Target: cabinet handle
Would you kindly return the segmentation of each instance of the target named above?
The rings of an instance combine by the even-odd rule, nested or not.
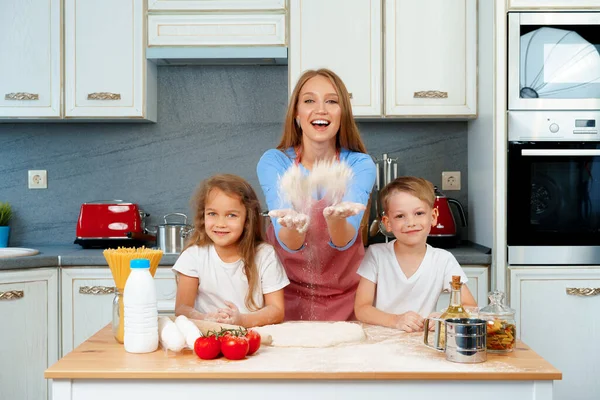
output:
[[[23,92],[17,92],[15,93],[9,93],[5,94],[5,100],[39,100],[39,94]]]
[[[79,293],[81,294],[102,295],[115,293],[115,287],[99,286],[81,286],[79,289]]]
[[[566,288],[566,292],[568,295],[581,296],[593,296],[600,295],[600,288]]]
[[[92,93],[88,93],[87,100],[121,100],[121,96],[120,93],[100,92],[96,92]]]
[[[447,92],[435,90],[431,91],[424,91],[414,92],[413,98],[448,98],[448,92]]]
[[[20,290],[11,290],[13,291],[0,292],[0,300],[14,300],[25,297],[24,296],[24,291]]]
[[[349,98],[352,99],[353,99],[353,95],[352,92],[347,93],[349,94]]]

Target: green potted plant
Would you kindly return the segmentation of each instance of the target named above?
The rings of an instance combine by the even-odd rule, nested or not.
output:
[[[10,230],[9,223],[12,217],[12,212],[11,205],[7,202],[0,202],[0,247],[7,247],[8,243],[9,234]]]

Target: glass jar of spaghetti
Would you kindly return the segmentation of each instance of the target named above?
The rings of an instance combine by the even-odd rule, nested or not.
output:
[[[489,293],[490,304],[479,310],[479,318],[483,319],[487,321],[487,351],[490,353],[508,353],[514,350],[516,339],[516,334],[515,311],[504,304],[504,293],[500,291],[494,291]]]

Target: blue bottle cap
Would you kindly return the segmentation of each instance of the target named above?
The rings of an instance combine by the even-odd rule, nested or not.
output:
[[[130,268],[132,269],[136,268],[138,269],[145,268],[149,269],[150,267],[150,262],[148,259],[144,259],[142,258],[140,259],[134,259],[130,261]]]

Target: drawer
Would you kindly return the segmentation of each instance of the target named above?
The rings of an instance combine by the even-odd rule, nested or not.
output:
[[[285,0],[148,0],[148,10],[151,11],[157,10],[162,11],[188,11],[193,10],[197,11],[234,10],[285,10]]]
[[[203,14],[201,15],[149,15],[148,20],[148,46],[215,46],[286,45],[285,14],[260,15],[246,14]]]

